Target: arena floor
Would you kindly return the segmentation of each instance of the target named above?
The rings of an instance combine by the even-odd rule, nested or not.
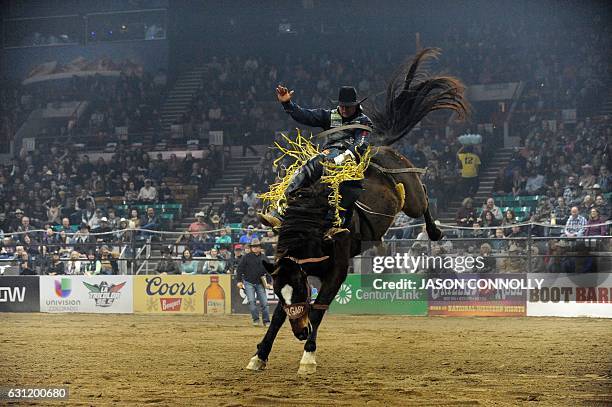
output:
[[[219,317],[186,316],[54,314],[3,314],[0,329],[0,385],[61,385],[70,387],[70,405],[136,404],[241,406],[246,405],[318,406],[323,405],[513,405],[533,401],[541,405],[607,405],[612,402],[612,321],[602,319],[391,317],[367,316],[328,316],[320,330],[317,374],[304,378],[296,374],[303,345],[293,338],[288,327],[283,327],[265,372],[253,372],[244,369],[265,329],[249,326],[249,317],[236,315]]]

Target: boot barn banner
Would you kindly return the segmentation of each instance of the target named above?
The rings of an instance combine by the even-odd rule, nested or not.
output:
[[[535,279],[543,279],[543,285],[539,288],[530,289],[527,298],[527,316],[588,317],[612,318],[612,273],[561,274],[531,273],[529,277]]]
[[[232,302],[231,300],[232,309],[232,313],[237,314],[250,314],[247,296],[245,290],[237,287],[238,280],[236,276],[232,276],[231,290]],[[275,308],[278,303],[278,298],[274,293],[273,289],[266,289],[268,304],[270,310],[270,314],[274,313]],[[317,288],[313,287],[313,292],[316,297]],[[259,308],[259,300],[257,305]],[[309,276],[309,281],[311,279]]]
[[[154,275],[150,276],[134,276],[134,311],[145,313],[163,313],[220,314],[231,313],[231,277],[227,275]]]
[[[95,313],[133,313],[132,276],[118,276],[114,275],[102,276],[40,276],[40,312],[72,312]]]
[[[39,276],[0,276],[0,312],[40,312],[39,289]]]
[[[390,314],[413,315],[427,315],[428,304],[427,291],[421,288],[423,280],[422,276],[411,274],[379,274],[357,275],[349,275],[341,287],[330,307],[330,312],[348,314]]]
[[[488,274],[439,275],[435,277],[424,279],[424,285],[427,289],[429,301],[429,315],[462,316],[526,316],[525,302],[527,290],[531,283],[535,287],[535,282],[529,281],[524,274]]]

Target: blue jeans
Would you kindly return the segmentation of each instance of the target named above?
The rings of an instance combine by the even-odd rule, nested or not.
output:
[[[261,309],[264,323],[270,323],[269,309],[267,299],[267,295],[265,287],[261,284],[254,284],[244,281],[244,289],[247,296],[249,308],[254,322],[259,321],[259,310],[257,309],[257,305],[256,300],[259,299]]]

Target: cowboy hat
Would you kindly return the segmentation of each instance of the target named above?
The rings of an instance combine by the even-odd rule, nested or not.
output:
[[[339,91],[338,100],[332,100],[332,103],[337,104],[340,106],[357,106],[367,99],[367,97],[362,99],[358,101],[357,98],[357,92],[355,88],[350,86],[342,86]]]

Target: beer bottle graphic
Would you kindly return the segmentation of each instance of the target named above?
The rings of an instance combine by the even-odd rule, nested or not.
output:
[[[219,284],[219,277],[214,275],[210,279],[210,285],[206,289],[204,293],[204,314],[223,314],[225,311],[225,294],[223,288]]]

